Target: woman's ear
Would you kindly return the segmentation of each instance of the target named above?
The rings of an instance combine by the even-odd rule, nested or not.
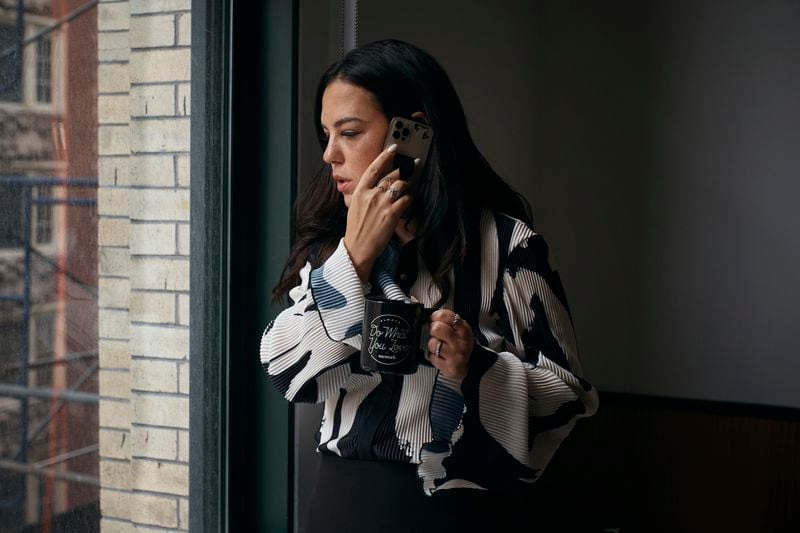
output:
[[[426,124],[428,124],[428,122],[427,117],[424,112],[420,111],[417,111],[411,114],[411,118],[419,122]]]

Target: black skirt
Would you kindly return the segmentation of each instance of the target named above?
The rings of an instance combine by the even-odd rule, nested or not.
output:
[[[567,531],[561,527],[553,528],[558,519],[548,514],[554,509],[548,507],[534,485],[514,491],[497,492],[474,489],[444,489],[426,497],[416,473],[416,465],[392,462],[344,459],[329,453],[321,453],[312,495],[300,500],[305,502],[299,510],[297,531],[301,533],[345,532],[350,533],[405,533],[444,532]]]

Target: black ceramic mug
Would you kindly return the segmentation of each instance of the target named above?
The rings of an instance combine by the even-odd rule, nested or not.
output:
[[[361,361],[361,367],[365,370],[396,374],[411,374],[415,372],[423,355],[420,345],[422,326],[431,316],[433,309],[427,309],[420,303],[407,303],[403,301],[367,297],[363,319]]]

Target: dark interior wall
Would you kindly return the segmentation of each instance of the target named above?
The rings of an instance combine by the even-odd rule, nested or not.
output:
[[[800,2],[775,0],[763,2],[662,2],[653,12],[654,34],[651,173],[645,203],[644,295],[639,307],[644,317],[641,350],[648,358],[639,377],[642,389],[653,393],[800,407],[796,378],[800,373],[800,330],[795,326],[798,316],[800,256],[800,210],[795,206],[800,190]]]
[[[800,266],[800,211],[792,206],[800,194],[800,103],[800,4],[793,2],[656,2],[464,1],[457,4],[411,0],[400,3],[361,0],[359,8],[359,43],[396,36],[429,50],[447,69],[462,99],[474,139],[494,167],[533,202],[535,226],[549,242],[555,266],[560,270],[573,312],[585,373],[601,390],[678,397],[800,407],[791,377],[800,374],[800,328],[793,328],[800,289],[794,274]],[[300,188],[319,164],[319,150],[311,127],[313,95],[320,72],[338,56],[338,2],[301,1],[300,146]]]

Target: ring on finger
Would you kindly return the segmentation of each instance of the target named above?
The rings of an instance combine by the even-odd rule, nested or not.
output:
[[[439,340],[437,347],[435,351],[434,355],[438,357],[441,357],[441,349],[443,345],[443,341]]]
[[[395,200],[400,196],[400,192],[398,188],[397,188],[393,186],[388,190],[392,199]]]
[[[461,317],[456,313],[455,313],[451,324],[451,328],[455,328],[459,321],[461,321]]]
[[[387,191],[386,190],[385,187],[381,184],[379,183],[375,188],[380,190],[382,193]]]

